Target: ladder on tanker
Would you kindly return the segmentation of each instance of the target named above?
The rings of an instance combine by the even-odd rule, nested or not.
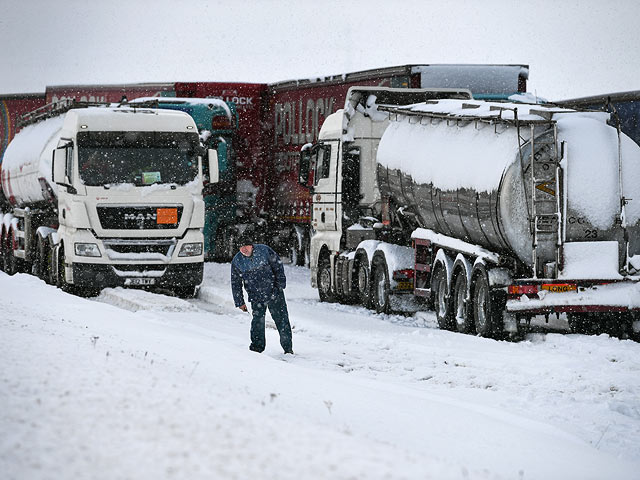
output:
[[[533,239],[532,250],[533,271],[534,277],[557,278],[559,271],[562,267],[563,222],[562,213],[562,172],[560,164],[561,156],[558,150],[557,125],[553,120],[546,123],[533,123],[529,125],[530,130],[531,164],[531,211],[530,220]]]
[[[20,129],[28,125],[36,123],[46,119],[61,115],[72,109],[81,108],[85,108],[95,106],[107,106],[111,104],[104,102],[89,102],[77,101],[74,99],[66,99],[55,102],[52,102],[20,116],[17,122],[17,128]]]

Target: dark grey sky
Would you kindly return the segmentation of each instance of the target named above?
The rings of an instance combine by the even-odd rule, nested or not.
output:
[[[45,85],[172,81],[230,81],[267,82],[342,73],[370,68],[411,63],[521,63],[530,65],[529,91],[545,98],[556,99],[617,91],[640,89],[640,0],[601,1],[527,0],[389,1],[369,0],[337,1],[305,0],[272,1],[168,0],[0,0],[0,94],[44,91]]]

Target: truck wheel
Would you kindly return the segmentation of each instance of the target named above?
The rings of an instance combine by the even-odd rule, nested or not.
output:
[[[2,250],[2,267],[3,271],[9,274],[10,266],[9,261],[9,257],[10,253],[12,253],[9,249],[8,244],[9,242],[7,238],[2,238],[2,242],[0,246]]]
[[[318,265],[317,281],[319,296],[321,302],[336,302],[336,297],[331,287],[331,279],[332,273],[329,258],[325,255],[320,258]]]
[[[36,257],[33,262],[32,269],[32,273],[41,279],[46,281],[48,277],[48,273],[47,269],[48,265],[47,250],[46,240],[39,235],[37,238],[36,253],[35,251]]]
[[[473,332],[473,323],[468,311],[466,301],[465,301],[467,293],[467,277],[465,272],[459,272],[458,274],[453,282],[453,298],[452,313],[457,331],[461,333],[469,333]]]
[[[372,289],[373,305],[377,313],[390,313],[390,287],[388,271],[386,261],[383,255],[379,255],[374,257],[372,264]]]
[[[71,285],[67,283],[65,270],[64,263],[65,256],[64,249],[64,245],[60,245],[58,252],[58,260],[57,264],[58,266],[56,280],[56,286],[65,292],[70,293]]]
[[[482,337],[497,338],[503,330],[502,325],[502,314],[496,304],[492,299],[489,283],[486,273],[483,271],[476,276],[472,295],[473,301],[473,316],[477,334]]]
[[[438,262],[432,280],[432,291],[434,295],[434,307],[438,323],[440,329],[445,330],[454,330],[454,319],[452,313],[451,303],[447,279],[446,269]]]
[[[57,283],[55,264],[55,247],[53,244],[49,244],[46,250],[46,257],[47,271],[48,275],[46,279],[47,283],[51,285],[56,285]]]
[[[13,233],[10,233],[7,240],[7,251],[8,263],[6,273],[10,275],[14,275],[21,272],[23,268],[23,264],[22,260],[15,256],[15,253],[13,249]]]
[[[373,308],[369,265],[366,257],[361,256],[356,260],[357,289],[357,293],[360,304],[369,309]]]

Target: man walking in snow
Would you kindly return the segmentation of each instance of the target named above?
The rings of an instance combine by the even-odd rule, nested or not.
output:
[[[242,290],[243,283],[252,307],[251,339],[250,350],[257,352],[264,351],[266,342],[265,335],[265,313],[268,308],[279,332],[280,342],[284,352],[292,354],[292,335],[286,302],[283,290],[286,288],[286,279],[282,262],[276,252],[266,245],[254,243],[252,231],[248,230],[239,239],[239,252],[234,256],[231,266],[231,280],[232,290],[235,306],[246,312],[247,310]]]

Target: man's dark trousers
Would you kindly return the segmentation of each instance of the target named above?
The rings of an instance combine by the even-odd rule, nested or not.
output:
[[[276,288],[271,298],[267,303],[259,302],[252,303],[251,344],[252,349],[258,351],[263,351],[266,345],[265,332],[265,314],[268,307],[279,333],[281,345],[285,352],[292,352],[292,335],[284,293],[282,289]]]

